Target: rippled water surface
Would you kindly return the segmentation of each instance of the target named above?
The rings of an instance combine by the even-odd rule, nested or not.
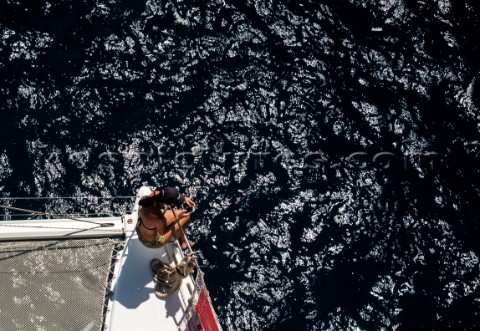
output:
[[[211,294],[224,330],[477,330],[480,326],[480,229],[479,190],[480,114],[479,110],[480,6],[478,1],[349,0],[321,1],[179,0],[3,1],[0,5],[0,193],[1,197],[35,196],[132,196],[141,184],[177,185],[201,204],[189,230],[205,257],[204,265]],[[48,211],[120,212],[129,206],[130,200],[91,200],[80,203],[53,200],[35,207]],[[19,206],[22,201],[2,200]]]

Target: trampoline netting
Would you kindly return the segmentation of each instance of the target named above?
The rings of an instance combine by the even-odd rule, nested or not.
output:
[[[44,241],[28,242],[6,242],[0,243],[0,283],[2,287],[0,294],[0,324],[3,330],[73,330],[78,331],[101,330],[105,296],[115,241],[108,239],[91,239],[85,240]]]

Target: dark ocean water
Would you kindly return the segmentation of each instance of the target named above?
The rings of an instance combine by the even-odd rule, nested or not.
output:
[[[1,197],[35,196],[132,196],[141,185],[177,185],[200,204],[189,231],[203,253],[208,286],[224,330],[480,330],[480,204],[479,197],[480,109],[480,2],[444,0],[363,0],[295,1],[225,0],[209,1],[180,0],[2,1],[0,5],[0,193]],[[91,199],[80,202],[54,200],[31,206],[49,212],[122,212],[131,204],[129,199]],[[6,203],[24,207],[26,203],[12,199]]]

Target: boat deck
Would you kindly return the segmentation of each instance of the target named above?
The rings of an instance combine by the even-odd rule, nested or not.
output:
[[[138,217],[138,200],[143,196],[147,195],[152,191],[147,187],[142,187],[138,192],[133,211],[130,215],[126,215],[124,220],[126,236],[125,246],[116,265],[112,286],[113,294],[105,320],[106,325],[105,330],[114,331],[136,331],[159,330],[165,331],[174,330],[197,330],[196,326],[191,325],[190,318],[187,310],[194,288],[192,277],[187,277],[183,279],[180,289],[164,299],[158,298],[155,294],[153,274],[150,268],[150,261],[155,258],[168,263],[179,263],[182,258],[180,249],[175,242],[169,243],[163,247],[155,249],[147,248],[141,244],[136,233],[135,228]]]
[[[155,289],[152,272],[150,268],[150,261],[155,258],[174,265],[178,264],[183,258],[183,253],[176,242],[171,242],[161,248],[153,249],[144,247],[138,239],[135,228],[138,217],[138,202],[141,197],[150,194],[151,188],[143,186],[138,192],[132,213],[120,217],[76,218],[71,217],[59,219],[12,221],[1,221],[0,241],[74,239],[104,237],[121,237],[125,239],[123,249],[117,252],[116,259],[110,285],[111,293],[107,302],[107,309],[104,316],[104,331],[137,331],[158,330],[193,331],[198,329],[199,317],[192,306],[193,294],[195,285],[191,275],[184,278],[179,289],[167,298],[160,299],[155,294]],[[208,316],[215,327],[209,330],[221,330],[211,308],[204,295],[202,305],[207,307],[202,309],[211,315]]]
[[[189,317],[187,313],[188,300],[192,295],[194,285],[191,277],[185,278],[179,291],[174,293],[166,299],[160,299],[155,295],[153,277],[149,264],[152,259],[158,258],[165,262],[171,262],[173,257],[178,263],[181,258],[178,251],[175,257],[176,243],[169,243],[166,247],[157,249],[150,249],[143,246],[139,241],[136,234],[132,234],[130,238],[126,240],[126,245],[118,262],[120,270],[118,277],[113,285],[113,297],[110,307],[111,311],[109,320],[105,320],[107,330],[123,331],[130,330],[140,331],[155,330],[191,330],[192,326],[188,324]]]

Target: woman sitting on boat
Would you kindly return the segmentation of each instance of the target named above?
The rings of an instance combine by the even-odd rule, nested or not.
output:
[[[187,248],[187,244],[182,235],[182,231],[181,226],[184,230],[190,218],[190,214],[184,209],[177,209],[174,211],[172,207],[184,204],[190,207],[196,206],[191,199],[180,193],[178,189],[173,187],[164,187],[162,188],[155,188],[153,192],[149,195],[140,199],[139,203],[140,207],[139,212],[139,217],[136,228],[139,240],[145,247],[152,248],[159,248],[165,245],[173,235],[178,239],[182,248]],[[194,246],[194,242],[189,242],[190,246]]]

